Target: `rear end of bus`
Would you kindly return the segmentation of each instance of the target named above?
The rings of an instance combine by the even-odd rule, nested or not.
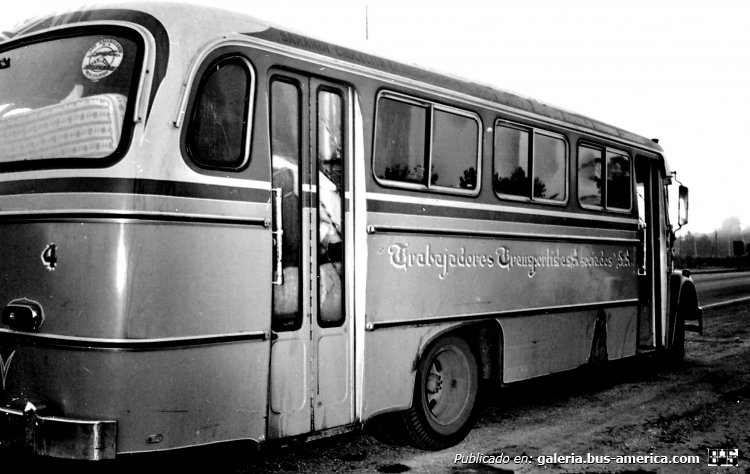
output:
[[[76,459],[110,459],[117,454],[153,451],[242,439],[261,441],[264,435],[270,298],[267,283],[252,272],[270,274],[270,234],[264,225],[268,192],[222,186],[219,177],[208,183],[184,164],[179,145],[180,132],[172,123],[186,61],[196,51],[180,53],[170,42],[168,22],[136,10],[93,10],[45,19],[22,28],[0,44],[0,437],[2,446],[28,449],[35,454]],[[170,77],[172,63],[179,65],[179,71]]]

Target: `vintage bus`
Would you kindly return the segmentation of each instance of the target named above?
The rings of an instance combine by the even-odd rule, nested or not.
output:
[[[684,348],[684,332],[702,330],[702,316],[689,273],[674,273],[667,187],[673,179],[658,142],[544,103],[292,33],[239,14],[208,8],[154,3],[86,9],[38,19],[5,34],[0,47],[0,364],[0,430],[4,445],[28,449],[39,455],[91,460],[232,441],[296,441],[340,433],[386,417],[418,448],[441,449],[459,442],[471,428],[480,386],[495,386],[652,351],[679,358]],[[682,189],[680,226],[686,222],[687,191]]]

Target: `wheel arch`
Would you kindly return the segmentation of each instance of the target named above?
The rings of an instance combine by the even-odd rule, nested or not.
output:
[[[482,380],[496,379],[502,381],[504,344],[504,336],[501,324],[496,319],[477,322],[469,322],[454,326],[448,327],[436,332],[422,342],[413,362],[412,371],[415,377],[419,362],[430,347],[443,337],[452,336],[460,337],[466,341],[477,359]]]
[[[672,290],[670,294],[669,337],[669,344],[671,345],[674,338],[676,328],[678,322],[686,323],[692,321],[696,324],[690,325],[685,325],[685,330],[703,334],[703,325],[702,310],[698,304],[697,292],[695,284],[688,271],[682,272],[675,272],[672,276]]]

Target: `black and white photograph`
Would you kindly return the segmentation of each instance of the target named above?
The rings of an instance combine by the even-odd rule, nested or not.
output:
[[[750,137],[750,4],[739,0],[669,2],[570,0],[429,2],[425,0],[117,1],[30,0],[2,6],[0,24],[0,472],[151,473],[206,471],[216,473],[750,473],[750,199],[746,196],[750,162],[744,139]]]

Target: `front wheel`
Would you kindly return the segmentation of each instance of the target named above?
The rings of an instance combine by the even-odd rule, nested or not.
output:
[[[478,371],[476,358],[467,343],[459,337],[449,336],[440,339],[433,344],[421,358],[419,363],[412,406],[404,415],[404,423],[406,434],[415,446],[422,449],[437,450],[453,446],[462,440],[472,428],[474,409],[478,391]]]

